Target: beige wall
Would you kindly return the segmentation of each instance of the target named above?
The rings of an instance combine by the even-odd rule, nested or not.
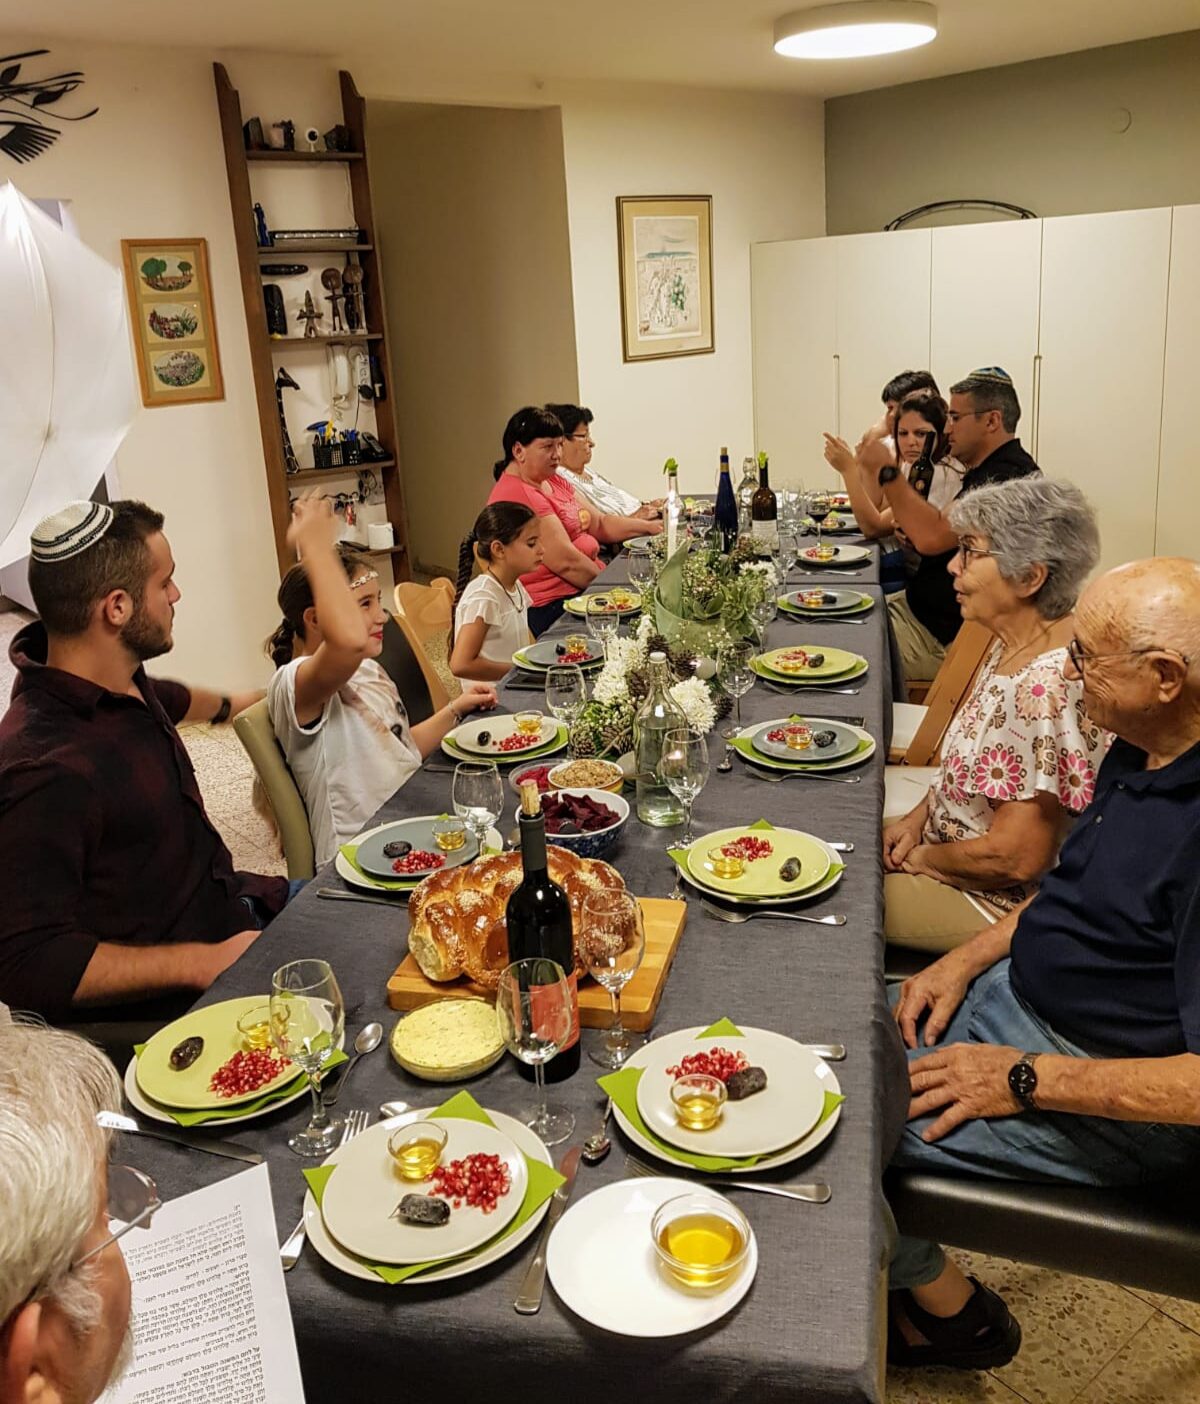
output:
[[[411,535],[419,566],[439,570],[456,567],[459,543],[484,504],[492,485],[491,464],[500,456],[502,428],[512,412],[527,402],[574,401],[578,392],[561,125],[558,109],[522,110],[419,105],[373,101],[369,110],[376,215],[384,263],[397,413]]]
[[[875,231],[906,210],[937,200],[982,196],[1023,205],[1041,216],[1200,203],[1200,31],[832,99],[826,105],[826,186],[828,234]],[[953,223],[986,217],[968,210],[949,218]]]

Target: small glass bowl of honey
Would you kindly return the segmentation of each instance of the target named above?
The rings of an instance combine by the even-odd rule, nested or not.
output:
[[[237,1026],[242,1042],[243,1048],[248,1051],[258,1051],[266,1049],[271,1045],[270,1031],[271,1011],[270,1006],[265,1003],[250,1009],[237,1020]]]
[[[590,652],[590,642],[587,636],[579,634],[570,634],[563,640],[566,653]]]
[[[463,848],[466,842],[467,831],[464,821],[457,816],[441,815],[432,822],[432,834],[438,849],[444,852],[454,852]]]
[[[710,1130],[720,1121],[727,1096],[725,1085],[719,1078],[707,1074],[693,1073],[677,1078],[673,1084],[670,1093],[677,1120],[685,1129],[698,1132]]]
[[[523,736],[535,736],[540,733],[544,714],[540,710],[529,709],[516,712],[514,717],[517,733]]]
[[[433,1122],[419,1121],[395,1130],[388,1140],[388,1150],[402,1179],[412,1182],[427,1180],[436,1168],[447,1144],[448,1134],[445,1128]]]
[[[821,561],[831,561],[836,557],[837,551],[836,546],[823,540],[816,549],[816,558]]]
[[[746,1259],[751,1241],[751,1227],[739,1209],[723,1196],[710,1192],[696,1191],[668,1199],[656,1211],[651,1221],[651,1231],[660,1267],[674,1283],[693,1291],[720,1288],[736,1276]]]
[[[820,607],[824,602],[824,591],[818,589],[803,592],[801,596],[801,602],[808,607]]]
[[[719,848],[712,848],[707,854],[712,871],[716,877],[727,879],[737,879],[743,875],[746,865],[744,859],[734,854],[728,854]]]
[[[806,750],[812,745],[813,734],[811,728],[806,724],[794,724],[787,725],[784,732],[784,738],[787,748],[795,750]]]

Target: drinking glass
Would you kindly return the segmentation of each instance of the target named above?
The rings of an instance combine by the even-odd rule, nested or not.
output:
[[[547,670],[545,688],[547,706],[553,717],[573,728],[587,700],[587,685],[582,669],[577,665],[554,665]]]
[[[464,763],[456,764],[452,785],[452,802],[455,814],[462,818],[475,837],[481,854],[487,830],[498,822],[503,809],[504,791],[498,768],[494,763]]]
[[[576,1121],[573,1114],[561,1106],[546,1104],[543,1067],[571,1037],[572,1007],[570,989],[562,967],[552,960],[536,957],[512,962],[500,975],[496,1001],[497,1020],[501,1037],[511,1053],[524,1063],[533,1066],[538,1100],[536,1108],[519,1115],[526,1125],[548,1146],[559,1144],[571,1135]]]
[[[788,576],[795,566],[798,560],[800,551],[800,539],[793,529],[785,530],[781,529],[778,535],[778,564],[781,575],[781,590],[785,590]]]
[[[628,562],[628,575],[631,586],[640,593],[644,594],[654,582],[654,563],[649,548],[644,547],[627,548]]]
[[[763,599],[751,607],[750,614],[758,635],[759,649],[765,648],[766,632],[769,625],[776,617],[778,608],[777,597],[779,587],[776,578],[768,581],[768,587]]]
[[[580,923],[581,954],[590,974],[610,994],[614,1019],[602,1044],[588,1053],[592,1061],[607,1069],[620,1069],[637,1043],[623,1027],[620,1001],[622,991],[640,966],[645,951],[645,935],[640,904],[629,892],[606,891],[590,894],[584,901]]]
[[[585,597],[587,601],[587,610],[586,621],[588,633],[600,643],[607,657],[609,641],[618,635],[620,626],[620,617],[618,612],[595,607],[592,597]]]
[[[681,843],[685,848],[695,840],[692,831],[692,810],[695,799],[704,787],[708,776],[708,749],[704,736],[694,729],[685,727],[671,730],[666,734],[659,764],[659,776],[678,800],[683,804],[685,813],[685,832]]]
[[[731,726],[726,727],[723,734],[728,738],[733,736],[741,729],[740,710],[740,699],[753,688],[755,677],[751,664],[756,647],[748,640],[732,640],[719,649],[717,677],[721,689],[735,700],[735,718]]]
[[[289,1149],[302,1157],[325,1157],[338,1143],[342,1127],[341,1118],[331,1118],[325,1108],[321,1086],[321,1070],[341,1045],[344,1031],[344,1000],[329,963],[318,959],[300,959],[281,966],[272,977],[269,1024],[271,1042],[280,1054],[299,1066],[308,1075],[312,1096],[312,1116],[308,1126],[288,1140]]]
[[[816,549],[819,554],[821,547],[821,525],[832,509],[832,502],[829,490],[822,488],[810,490],[806,495],[806,506],[807,514],[812,518],[816,525]]]

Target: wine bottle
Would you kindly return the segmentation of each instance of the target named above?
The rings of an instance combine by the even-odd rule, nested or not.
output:
[[[742,478],[737,489],[737,498],[739,518],[739,534],[747,536],[751,534],[751,502],[758,485],[758,477],[755,459],[748,455],[743,461]]]
[[[719,536],[721,548],[727,555],[736,544],[739,529],[737,504],[731,482],[728,447],[722,447],[720,453],[720,464],[714,516],[714,527]]]
[[[776,493],[770,488],[768,459],[765,453],[760,455],[759,468],[759,485],[751,500],[751,533],[756,546],[761,551],[771,551],[778,543],[778,507]]]
[[[568,898],[549,877],[545,825],[538,786],[532,781],[522,786],[519,825],[523,872],[522,881],[510,895],[506,909],[509,961],[540,957],[555,961],[567,975],[572,997],[572,1029],[568,1041],[544,1067],[545,1081],[558,1082],[577,1072],[580,1064],[579,1022],[572,919]],[[530,1082],[534,1077],[533,1067],[518,1061],[518,1072]]]
[[[663,518],[667,539],[667,559],[671,558],[678,548],[680,524],[683,517],[683,503],[678,486],[678,466],[668,469],[668,488],[663,508]]]
[[[935,468],[932,456],[937,434],[930,430],[925,436],[922,454],[909,471],[908,480],[910,484],[923,498],[928,499],[935,474]]]

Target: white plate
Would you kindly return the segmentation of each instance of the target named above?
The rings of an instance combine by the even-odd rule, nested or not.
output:
[[[840,760],[818,765],[812,764],[801,766],[774,760],[756,751],[750,756],[739,751],[735,753],[744,760],[764,768],[793,772],[800,769],[809,769],[821,772],[846,769],[865,763],[875,752],[878,744],[866,729],[851,726],[834,718],[805,717],[811,725],[826,721],[836,721],[838,725],[847,727],[869,744],[867,749]],[[763,723],[756,723],[742,728],[738,733],[738,738],[752,740],[755,733],[765,726],[771,728],[788,724],[791,718],[783,718]]]
[[[815,545],[802,548],[796,564],[815,569],[834,568],[845,565],[855,564],[869,560],[871,556],[871,550],[867,547],[847,545],[836,545],[834,558],[827,560],[818,560],[806,553],[816,550]]]
[[[522,753],[518,751],[509,752],[499,750],[499,742],[517,733],[516,717],[512,714],[497,714],[462,723],[450,732],[445,739],[453,741],[459,749],[472,755],[492,759],[499,756],[507,760]],[[525,749],[531,751],[551,743],[558,734],[559,724],[554,718],[543,716],[536,745]],[[485,732],[491,738],[485,743],[477,739]]]
[[[764,1172],[790,1165],[820,1146],[831,1134],[840,1118],[842,1108],[840,1104],[826,1120],[815,1127],[795,1143],[759,1160],[752,1166],[711,1172],[715,1174],[743,1175]],[[615,1103],[612,1114],[622,1132],[635,1146],[665,1163],[679,1167],[682,1163],[674,1160],[632,1124]],[[833,1070],[828,1064],[822,1063],[819,1076],[824,1091],[839,1095],[841,1087]],[[645,1045],[629,1056],[626,1066],[642,1067]],[[698,1026],[679,1032],[696,1039],[704,1030]],[[749,1027],[742,1029],[743,1034],[753,1035],[764,1031]],[[682,1165],[683,1170],[692,1171],[691,1165]]]
[[[181,1124],[142,1092],[136,1081],[136,1068],[137,1060],[136,1056],[128,1063],[124,1076],[124,1089],[127,1100],[134,1109],[150,1120],[177,1127]],[[185,1129],[201,1129],[218,1131],[223,1127],[263,1117],[310,1094],[309,1086],[306,1078],[297,1091],[288,1096],[273,1101],[270,1105],[259,1110],[233,1116],[214,1118],[211,1122],[195,1123]]]
[[[442,1159],[443,1164],[476,1152],[498,1155],[508,1166],[512,1186],[490,1215],[468,1205],[452,1209],[449,1222],[435,1228],[409,1225],[389,1216],[406,1193],[427,1194],[428,1183],[405,1183],[397,1172],[386,1145],[391,1132],[383,1123],[370,1128],[348,1144],[339,1160],[339,1171],[326,1185],[321,1208],[325,1224],[334,1239],[352,1253],[378,1263],[405,1265],[468,1253],[501,1232],[519,1211],[529,1178],[525,1161],[512,1140],[490,1126],[469,1120],[450,1118],[436,1122],[449,1133]]]
[[[717,1290],[691,1292],[673,1282],[660,1267],[651,1235],[651,1218],[664,1201],[683,1194],[707,1192],[693,1181],[666,1177],[629,1179],[603,1186],[571,1205],[551,1234],[547,1254],[547,1270],[556,1294],[571,1311],[601,1329],[628,1336],[653,1338],[683,1335],[711,1325],[732,1310],[748,1292],[757,1270],[758,1252],[752,1229],[747,1256],[733,1280]]]
[[[549,1209],[553,1196],[549,1196],[525,1223],[507,1237],[488,1246],[473,1256],[405,1279],[402,1286],[420,1286],[464,1276],[492,1264],[523,1243],[537,1230]],[[333,1267],[360,1280],[379,1284],[383,1281],[363,1260],[349,1253],[332,1239],[326,1228],[314,1196],[310,1190],[305,1196],[303,1211],[308,1240],[319,1255]],[[488,1117],[525,1155],[546,1165],[552,1165],[551,1155],[539,1138],[522,1123],[504,1113],[488,1110]],[[436,1108],[424,1108],[410,1111],[381,1123],[389,1131],[432,1115]],[[337,1148],[323,1164],[337,1164],[345,1148]]]
[[[395,896],[399,906],[403,905],[409,894],[420,883],[414,883],[411,887],[403,889],[392,888],[366,877],[355,870],[339,850],[335,856],[335,871],[347,885],[365,892]],[[503,849],[503,840],[499,830],[491,828],[485,833],[484,846],[499,851]],[[366,839],[391,826],[391,823],[380,825],[357,836],[355,841]]]
[[[729,1157],[771,1154],[796,1141],[814,1127],[824,1106],[824,1090],[818,1074],[823,1061],[802,1045],[782,1035],[760,1033],[739,1038],[724,1036],[701,1039],[673,1033],[646,1045],[641,1063],[644,1069],[637,1091],[638,1110],[649,1129],[661,1139],[689,1152]],[[763,1068],[767,1076],[767,1088],[740,1101],[727,1100],[720,1121],[709,1131],[690,1131],[678,1123],[669,1092],[676,1078],[666,1071],[687,1055],[716,1047],[744,1053],[752,1066]]]

